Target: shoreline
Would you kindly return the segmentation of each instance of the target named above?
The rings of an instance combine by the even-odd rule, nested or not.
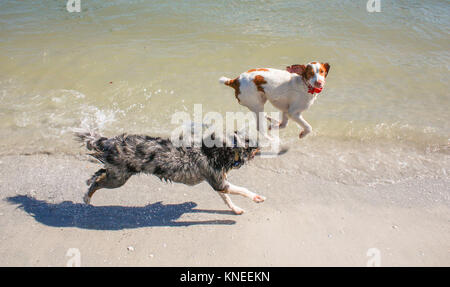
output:
[[[276,173],[289,174],[296,177],[313,176],[327,181],[359,186],[372,186],[399,183],[410,180],[427,179],[448,180],[450,169],[450,145],[437,143],[418,146],[414,143],[401,141],[392,139],[386,140],[379,139],[375,141],[351,139],[337,139],[330,137],[312,135],[300,140],[296,137],[281,138],[281,147],[288,149],[288,153],[274,157],[262,157],[257,161],[253,161],[249,164],[261,169],[269,169]],[[65,141],[58,141],[58,145],[54,146],[43,144],[37,149],[32,146],[22,150],[21,146],[8,150],[0,148],[0,157],[17,156],[49,156],[57,158],[65,157],[97,163],[94,159],[88,156],[86,148],[71,139],[62,150],[60,146]],[[105,132],[104,136],[109,137],[114,135]],[[167,136],[155,134],[163,138],[167,138]]]
[[[370,258],[366,253],[373,247],[380,252],[381,266],[450,266],[450,196],[448,192],[449,180],[444,178],[409,179],[400,183],[371,186],[354,185],[328,181],[310,174],[293,175],[265,168],[261,158],[229,174],[229,181],[258,192],[267,197],[266,203],[256,204],[238,196],[233,196],[233,201],[247,212],[239,217],[230,213],[217,194],[205,183],[190,187],[180,184],[165,184],[153,176],[134,176],[121,189],[101,190],[93,197],[92,206],[82,205],[82,197],[87,188],[84,181],[100,167],[83,157],[43,155],[17,156],[0,156],[0,218],[2,266],[65,266],[70,258],[66,255],[69,248],[78,248],[81,256],[81,266],[366,266]],[[280,159],[271,159],[275,166]]]

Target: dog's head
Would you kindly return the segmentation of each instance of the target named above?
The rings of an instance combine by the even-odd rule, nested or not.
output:
[[[219,146],[215,145],[211,145],[211,140],[215,142],[216,136],[214,132],[203,139],[202,151],[213,163],[213,165],[217,168],[228,170],[235,168],[239,168],[248,161],[254,158],[259,151],[259,147],[251,140],[247,137],[241,137],[237,131],[226,138]]]
[[[320,93],[324,87],[325,83],[325,79],[329,73],[330,67],[329,63],[311,62],[306,65],[294,65],[286,67],[286,70],[291,73],[296,73],[300,75],[308,89],[308,92],[312,94],[315,93]]]
[[[235,132],[233,136],[233,145],[232,150],[234,154],[234,160],[232,168],[239,168],[248,161],[253,159],[260,150],[258,146],[252,141],[248,137],[244,137],[244,139],[241,139],[238,133],[239,132]]]

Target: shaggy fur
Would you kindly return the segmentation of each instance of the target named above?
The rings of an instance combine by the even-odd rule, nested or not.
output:
[[[241,147],[237,146],[238,138],[234,135],[234,147],[227,147],[224,141],[223,147],[208,147],[202,142],[202,147],[177,147],[168,139],[139,135],[128,135],[124,134],[109,138],[104,137],[89,131],[75,131],[77,140],[86,144],[87,149],[93,152],[89,154],[104,164],[104,168],[98,170],[87,182],[89,188],[84,198],[85,203],[89,204],[91,198],[96,191],[102,188],[117,188],[123,185],[132,175],[140,173],[153,174],[162,180],[183,183],[189,185],[195,185],[206,180],[214,190],[218,192],[227,205],[237,214],[242,214],[243,210],[232,203],[227,194],[239,194],[250,198],[256,202],[263,202],[265,198],[244,188],[235,186],[227,181],[226,174],[233,168],[239,168],[247,161],[253,158],[259,149],[255,147],[250,147],[248,141]]]

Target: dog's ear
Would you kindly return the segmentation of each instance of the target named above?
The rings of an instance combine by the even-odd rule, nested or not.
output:
[[[329,63],[324,63],[323,65],[326,70],[326,75],[325,78],[328,74],[330,69],[330,67]]]
[[[306,66],[304,65],[300,65],[297,64],[293,65],[286,67],[286,70],[291,73],[296,73],[300,75],[303,75],[306,69]]]

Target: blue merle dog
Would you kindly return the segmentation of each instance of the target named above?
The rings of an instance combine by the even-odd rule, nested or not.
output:
[[[225,140],[223,145],[208,147],[205,143],[205,137],[200,146],[177,146],[169,139],[140,135],[130,135],[124,134],[108,138],[90,131],[80,131],[75,131],[76,139],[85,144],[88,150],[92,151],[89,155],[103,163],[104,167],[98,170],[87,182],[89,188],[84,197],[84,202],[88,205],[94,193],[101,188],[117,188],[125,184],[131,176],[139,173],[152,174],[163,180],[191,185],[195,185],[205,181],[218,193],[227,205],[236,214],[242,214],[244,210],[233,204],[228,194],[238,194],[249,198],[258,203],[263,202],[266,198],[243,187],[236,186],[227,181],[227,174],[231,169],[240,167],[246,162],[254,158],[260,148],[249,145],[250,141],[241,142],[237,134],[233,134],[233,142],[232,146],[227,146]],[[214,133],[208,137],[214,138]]]

